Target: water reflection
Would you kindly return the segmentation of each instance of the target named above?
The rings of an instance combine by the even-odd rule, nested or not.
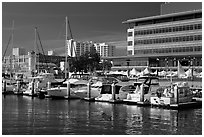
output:
[[[202,109],[196,109],[181,111],[170,110],[164,109],[144,107],[140,107],[132,105],[117,104],[113,104],[101,102],[87,102],[80,100],[61,100],[43,99],[33,98],[22,96],[7,96],[4,98],[2,98],[2,134],[11,134],[15,135],[19,134],[52,135],[64,134],[91,135],[112,135],[110,134],[119,135],[124,135],[131,134],[133,135],[146,134],[146,135],[151,134],[155,135],[162,134],[202,134]]]

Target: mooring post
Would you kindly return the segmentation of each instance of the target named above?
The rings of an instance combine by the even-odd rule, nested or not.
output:
[[[20,81],[17,81],[17,92],[19,95],[20,89]]]
[[[87,97],[90,98],[91,98],[91,85],[88,81],[87,86]]]
[[[112,94],[112,100],[115,100],[115,84],[113,83],[111,84]]]
[[[31,90],[31,95],[34,96],[34,87],[35,89],[34,85],[34,81],[32,81],[31,84],[31,88],[32,92]]]
[[[47,89],[50,89],[51,87],[51,82],[49,80],[47,83]]]
[[[178,86],[176,84],[174,87],[174,100],[176,104],[179,104],[179,99],[178,90]]]
[[[70,95],[70,83],[71,82],[67,81],[67,96],[69,99]]]
[[[140,101],[143,102],[144,102],[144,84],[141,84],[140,87],[140,92],[141,90],[140,94],[141,93],[140,97]]]
[[[6,80],[4,80],[3,83],[3,92],[6,92]]]

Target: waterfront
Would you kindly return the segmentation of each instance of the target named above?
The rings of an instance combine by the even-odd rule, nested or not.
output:
[[[8,95],[6,96],[2,96],[2,134],[5,135],[78,135],[151,135],[165,134],[170,135],[202,135],[202,109],[197,109],[179,110],[181,111],[146,107],[139,107],[134,105],[116,104],[112,104],[101,102],[88,102],[81,100],[60,100],[32,98],[31,97],[23,96]]]

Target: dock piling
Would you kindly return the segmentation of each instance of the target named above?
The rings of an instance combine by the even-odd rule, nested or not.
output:
[[[70,95],[70,83],[71,82],[67,81],[67,96],[69,99]]]
[[[140,102],[144,102],[144,84],[141,84],[140,89],[141,91]]]
[[[20,90],[20,81],[17,81],[17,94],[19,94]]]
[[[3,83],[3,92],[6,92],[6,80],[4,80]]]
[[[50,89],[51,87],[51,82],[48,81],[47,84],[47,89]]]
[[[88,81],[87,86],[87,97],[90,98],[91,98],[91,85]]]
[[[32,81],[31,85],[32,83],[31,88],[32,86],[31,91],[32,89],[31,94],[33,97],[34,95],[34,81]]]
[[[175,86],[174,87],[174,98],[175,104],[179,104],[179,100],[178,89],[177,85]]]
[[[112,94],[112,100],[116,100],[115,95],[115,84],[113,83],[111,84]]]

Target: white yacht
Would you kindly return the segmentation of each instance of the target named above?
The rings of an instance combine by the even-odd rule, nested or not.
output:
[[[39,92],[44,91],[46,91],[47,87],[47,83],[49,82],[53,83],[57,83],[59,81],[55,80],[54,74],[52,73],[40,73],[38,76],[34,77],[29,77],[30,83],[29,81],[28,87],[23,93],[23,95],[36,96]],[[34,82],[34,93],[32,93],[32,85]]]
[[[137,82],[134,83],[132,87],[132,91],[128,93],[126,98],[122,100],[128,103],[146,103],[150,104],[150,98],[152,95],[152,93],[156,93],[156,91],[159,87],[159,79],[155,76],[142,76],[138,78]]]
[[[72,87],[74,82],[78,81],[77,79],[73,80],[74,79],[70,79],[66,81],[56,87],[48,88],[47,91],[47,96],[53,98],[68,98],[66,99],[71,98],[79,98],[75,93]],[[68,87],[69,86],[71,87]]]

